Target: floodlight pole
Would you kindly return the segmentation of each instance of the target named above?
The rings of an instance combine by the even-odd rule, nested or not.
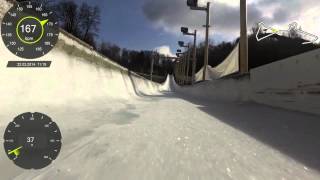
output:
[[[190,62],[191,52],[190,53],[191,48],[189,44],[188,46],[187,55],[187,65],[186,78],[188,84],[189,82],[190,77],[189,79]]]
[[[248,47],[247,28],[247,7],[246,0],[240,0],[240,63],[239,61],[240,68],[240,72],[241,74],[245,74],[249,72],[248,61]]]
[[[176,59],[176,61],[174,63],[174,76],[175,74],[174,78],[175,76],[175,81],[178,82],[178,59]]]
[[[186,53],[183,53],[183,61],[182,76],[182,83],[184,86],[185,82],[186,77],[185,79],[186,67]]]
[[[176,64],[176,75],[175,73],[176,77],[176,81],[179,85],[179,74],[180,66],[179,65],[180,61],[178,56],[177,55]]]
[[[206,18],[206,29],[205,46],[206,46],[205,49],[205,58],[204,62],[203,77],[203,81],[205,81],[206,77],[206,71],[208,64],[209,48],[209,30],[210,24],[209,26],[210,20],[210,2],[207,2],[206,15],[207,15]]]
[[[195,80],[195,76],[196,64],[196,46],[197,30],[194,30],[194,33],[184,32],[182,30],[183,35],[187,35],[192,36],[194,37],[193,50],[192,70],[192,75],[191,84],[193,85]],[[189,59],[190,61],[190,56]]]
[[[189,76],[190,56],[191,58],[190,51],[190,44],[186,45],[185,46],[183,41],[179,41],[178,43],[180,47],[182,47],[186,48],[186,52],[183,53],[183,72],[182,70],[183,78],[183,83],[188,82],[189,80]],[[190,35],[190,33],[186,32],[184,34]]]
[[[150,79],[152,82],[153,78],[153,74],[154,60],[155,56],[153,52],[151,63],[150,75]]]
[[[181,77],[182,71],[182,57],[180,57],[179,64],[179,84],[182,85],[182,75]]]
[[[187,45],[181,46],[186,48],[186,52],[184,53],[183,54],[183,60],[184,58],[183,63],[183,79],[184,83],[188,81],[188,76],[189,66],[190,56],[190,52],[189,50],[190,46],[189,44]]]
[[[183,65],[183,61],[182,56],[179,56],[183,54],[182,53],[177,53],[177,58],[178,56],[177,61],[177,78],[176,76],[178,84],[182,85],[182,75]]]
[[[194,84],[195,80],[196,63],[196,49],[197,51],[196,46],[196,42],[197,30],[195,30],[194,33],[194,39],[193,54],[193,59],[192,64],[193,62],[192,69],[192,85]]]
[[[183,76],[184,72],[184,69],[183,71],[184,67],[184,54],[181,54],[181,57],[180,62],[181,60],[180,65],[181,66],[180,69],[181,67],[180,74],[180,84],[183,85],[184,81],[184,76],[183,78],[184,74]]]
[[[199,10],[206,11],[206,25],[204,25],[206,28],[205,46],[205,52],[204,61],[203,76],[203,80],[205,80],[206,76],[206,69],[208,65],[209,51],[209,36],[210,20],[210,2],[207,2],[207,6],[205,7],[190,6],[190,9],[195,10]]]
[[[193,85],[195,81],[196,66],[197,56],[197,30],[194,30],[194,33],[190,33],[189,35],[193,35],[193,51],[192,64],[192,68],[191,83]]]

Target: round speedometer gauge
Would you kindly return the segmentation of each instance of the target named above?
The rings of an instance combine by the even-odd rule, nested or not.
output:
[[[62,145],[61,140],[61,133],[56,123],[52,121],[50,117],[44,114],[36,112],[34,113],[28,112],[19,115],[15,117],[13,121],[9,123],[5,131],[4,136],[4,146],[5,152],[10,160],[11,160],[18,166],[25,169],[40,169],[45,167],[49,165],[52,161],[56,159],[60,151]]]
[[[13,6],[5,15],[2,21],[1,28],[1,35],[4,43],[7,48],[14,54],[22,58],[31,59],[37,58],[42,56],[49,52],[53,48],[56,43],[58,39],[59,31],[58,23],[53,12],[47,9],[41,4],[31,1],[24,1]]]

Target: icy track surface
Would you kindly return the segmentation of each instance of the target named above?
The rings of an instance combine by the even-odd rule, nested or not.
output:
[[[65,106],[43,106],[38,108],[43,112],[49,112],[50,116],[58,123],[63,135],[63,145],[60,155],[50,166],[38,171],[33,170],[29,171],[20,169],[11,163],[3,152],[0,157],[1,180],[94,180],[98,179],[117,180],[190,180],[214,179],[221,180],[225,179],[246,180],[315,180],[320,179],[319,168],[319,134],[317,130],[319,126],[319,117],[310,115],[277,109],[255,104],[232,104],[221,102],[215,103],[197,100],[173,94],[167,94],[162,96],[150,96],[123,101],[107,99],[93,102],[75,102]],[[10,119],[7,113],[0,113],[1,118]]]

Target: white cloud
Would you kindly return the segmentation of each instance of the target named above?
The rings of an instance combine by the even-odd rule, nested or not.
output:
[[[198,29],[199,34],[201,40],[203,37],[205,28],[201,27],[205,24],[205,12],[197,11],[193,11],[188,8],[184,0],[165,0],[157,1],[147,0],[143,7],[143,11],[146,17],[153,23],[155,27],[176,35],[180,35],[180,27],[185,26],[189,27],[191,29]],[[234,31],[239,25],[239,9],[235,7],[224,4],[223,3],[215,2],[211,9],[212,10],[211,21],[212,27],[211,34],[212,36],[212,32],[219,34],[220,32],[230,33],[224,36],[232,36],[238,35],[238,30]]]
[[[171,57],[176,57],[176,55],[174,55],[171,51],[170,47],[166,45],[163,46],[158,47],[157,46],[154,50],[160,54]]]
[[[318,13],[320,10],[320,1],[318,0],[247,0],[248,8],[248,29],[250,30],[254,24],[262,21],[269,25],[283,28],[287,28],[291,22],[296,21],[302,26],[303,30],[320,35],[319,20]],[[187,26],[193,29],[199,29],[200,41],[203,37],[204,33],[204,29],[202,26],[205,21],[205,13],[200,11],[191,11],[186,5],[186,0],[146,0],[143,9],[145,15],[156,27],[173,34],[180,35],[180,26]],[[204,5],[208,1],[212,2],[211,11],[211,35],[221,36],[223,33],[223,38],[227,40],[233,39],[239,36],[239,4],[240,0],[199,0],[199,4]]]
[[[239,6],[240,0],[198,0],[198,5],[201,6],[205,6],[207,2],[211,2],[213,4],[218,2],[219,3],[225,4],[229,6]]]

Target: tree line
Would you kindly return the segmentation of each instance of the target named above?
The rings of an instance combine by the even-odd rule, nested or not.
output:
[[[133,71],[146,77],[150,74],[152,60],[154,61],[153,74],[162,78],[158,79],[159,82],[164,81],[167,74],[172,72],[173,62],[167,59],[162,55],[154,51],[141,50],[141,51],[125,49],[126,48],[121,48],[115,44],[109,42],[99,41],[99,29],[101,22],[101,11],[99,7],[90,5],[85,2],[77,2],[73,0],[39,0],[38,2],[42,4],[46,8],[54,10],[60,27],[69,33],[93,47],[93,49],[97,51],[111,60],[125,67],[131,71]],[[17,0],[19,3],[25,0]]]
[[[113,61],[127,68],[132,71],[145,75],[150,73],[152,59],[154,62],[154,74],[165,78],[166,75],[173,72],[173,62],[157,52],[144,50],[139,51],[126,49],[109,42],[99,42],[98,39],[99,28],[101,21],[101,12],[99,6],[91,6],[84,2],[80,3],[76,3],[72,0],[63,0],[59,1],[53,0],[38,0],[43,3],[43,5],[55,10],[61,28],[92,46],[96,50]],[[252,30],[248,37],[249,53],[249,68],[254,68],[292,56],[300,54],[320,47],[313,44],[301,45],[304,41],[298,33],[294,31],[290,32],[288,37],[286,37],[275,35],[259,42],[257,41],[255,36],[258,30],[258,24],[252,28]],[[220,64],[226,58],[239,42],[239,38],[238,38],[232,42],[222,42],[218,44],[210,42],[209,49],[209,57],[208,64],[214,67]],[[196,71],[198,71],[202,68],[203,64],[205,44],[202,41],[197,47],[197,58]]]
[[[256,36],[258,29],[258,25],[255,25],[251,30],[251,32],[248,36],[248,55],[249,67],[250,69],[254,68],[277,61],[293,56],[310,51],[315,49],[320,48],[320,45],[310,44],[302,44],[306,40],[303,40],[300,34],[295,30],[291,30],[288,37],[281,36],[277,35],[272,36],[259,42],[256,40]],[[209,57],[208,64],[213,67],[218,65],[225,60],[225,59],[232,51],[239,42],[239,38],[232,42],[222,42],[216,45],[210,41],[209,50]],[[200,43],[197,47],[197,71],[203,67],[204,51],[204,43]]]

